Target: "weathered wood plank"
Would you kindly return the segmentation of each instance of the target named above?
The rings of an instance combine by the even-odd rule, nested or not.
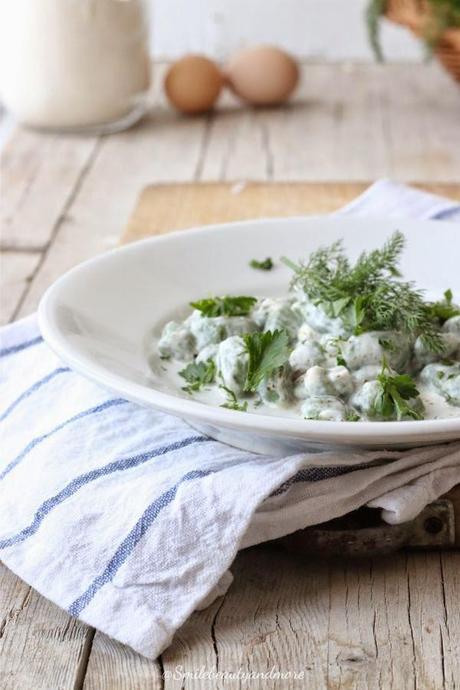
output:
[[[81,677],[86,669],[87,658],[93,633],[87,626],[71,618],[63,611],[38,594],[0,564],[0,657],[2,661],[0,668],[0,687],[5,690],[78,690]]]
[[[458,124],[460,93],[458,88],[435,63],[422,66],[337,66],[333,72],[328,65],[304,65],[302,86],[295,103],[290,108],[273,111],[268,121],[267,135],[273,161],[273,177],[278,180],[353,181],[391,176],[402,181],[458,181],[460,177],[460,134]]]
[[[234,101],[226,99],[229,104],[218,115],[210,120],[209,131],[206,153],[200,173],[199,179],[204,181],[229,180],[264,180],[271,179],[272,169],[271,153],[268,147],[267,128],[263,112],[243,107]]]
[[[159,690],[163,687],[162,670],[159,663],[146,659],[120,643],[97,631],[93,641],[83,684],[83,690],[139,690],[143,688],[150,690]]]
[[[443,610],[445,625],[445,634],[442,639],[443,645],[442,650],[445,682],[446,688],[454,690],[460,688],[460,656],[459,652],[460,646],[460,620],[459,611],[460,589],[460,552],[455,553],[441,553],[440,557]]]
[[[379,561],[336,562],[331,567],[330,591],[331,600],[328,639],[328,687],[340,689],[353,688],[365,690],[404,687],[412,671],[413,663],[413,653],[411,645],[410,625],[407,613],[407,581],[404,555],[399,554]]]
[[[1,167],[2,187],[0,219],[2,246],[14,248],[43,249],[51,239],[61,215],[71,202],[86,167],[90,165],[96,144],[96,138],[66,137],[54,135],[45,135],[21,129],[17,129],[13,132],[2,153]]]
[[[171,679],[165,678],[165,690],[180,688],[188,690],[204,687],[202,680],[193,678],[193,673],[203,668],[211,673],[222,672],[233,673],[236,677],[225,679],[216,677],[210,681],[215,689],[249,687],[259,690],[270,688],[297,689],[310,687],[319,690],[326,687],[326,660],[329,608],[328,565],[317,561],[306,568],[304,564],[274,547],[266,546],[240,553],[232,567],[235,580],[225,598],[214,603],[210,609],[193,614],[176,636],[171,646],[162,656],[165,675],[172,674]],[[242,679],[241,674],[260,673],[259,677]],[[290,675],[281,680],[272,675],[281,672]],[[183,676],[174,680],[174,673],[178,674],[178,665]]]
[[[268,122],[268,135],[273,161],[273,175],[275,180],[338,181],[360,181],[388,175],[384,136],[380,113],[378,72],[369,73],[358,66],[351,68],[340,66],[333,72],[323,65],[305,66],[303,74],[302,88],[297,97],[297,102],[287,109],[274,111]]]
[[[452,650],[449,650],[448,631],[446,623],[447,614],[444,597],[443,586],[443,577],[439,554],[433,553],[407,555],[407,582],[409,602],[408,608],[414,652],[413,685],[414,689],[425,688],[454,688],[446,676],[446,667],[452,672]],[[446,564],[451,561],[446,553]],[[447,586],[451,585],[449,577]]]
[[[40,253],[34,252],[0,252],[0,324],[8,323],[13,316],[20,299],[28,286],[28,282],[33,275],[38,265],[40,258]]]
[[[380,94],[381,108],[387,150],[389,174],[400,180],[459,181],[460,177],[460,129],[459,124],[460,90],[436,62],[422,67],[406,67],[402,69],[395,66],[382,71]],[[369,147],[374,146],[368,141]]]
[[[148,118],[134,130],[101,140],[97,154],[92,164],[81,181],[77,196],[61,218],[53,244],[49,249],[39,271],[32,282],[30,290],[20,311],[21,316],[34,311],[43,292],[64,271],[83,260],[116,245],[140,190],[151,181],[194,179],[205,142],[207,124],[201,119],[184,119],[170,113],[159,114]]]
[[[225,598],[206,611],[194,613],[177,634],[171,646],[162,656],[166,689],[203,687],[195,676],[201,669],[213,673],[233,672],[304,671],[304,679],[285,678],[282,682],[258,677],[250,682],[253,688],[314,688],[318,690],[376,690],[405,687],[423,690],[458,688],[458,646],[460,627],[455,612],[459,589],[459,555],[454,553],[396,554],[390,558],[360,561],[302,562],[268,545],[240,553],[233,565],[235,581]],[[224,681],[217,675],[213,688],[244,688],[241,677]]]
[[[267,110],[248,110],[229,98],[224,98],[221,112],[212,122],[207,154],[201,180],[262,179],[321,181],[331,180],[358,181],[391,175],[401,180],[455,181],[460,179],[460,135],[457,127],[460,92],[456,86],[435,63],[423,66],[315,65],[304,65],[302,80],[295,99],[287,108]]]

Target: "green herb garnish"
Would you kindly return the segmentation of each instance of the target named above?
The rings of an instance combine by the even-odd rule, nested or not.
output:
[[[273,332],[269,331],[261,333],[244,334],[243,338],[245,345],[245,349],[249,356],[248,370],[244,388],[245,392],[254,392],[263,380],[267,378],[287,361],[289,356],[289,337],[286,331],[282,330],[276,330]]]
[[[248,296],[240,296],[236,297],[227,296],[223,297],[206,298],[189,304],[194,308],[198,310],[206,317],[215,317],[224,316],[228,317],[235,316],[244,316],[248,315],[254,305],[257,301],[257,298]]]
[[[346,412],[345,417],[345,421],[349,421],[354,422],[360,421],[361,418],[359,414],[352,410],[350,410]]]
[[[179,374],[189,384],[182,389],[190,394],[198,391],[205,385],[213,383],[215,379],[216,367],[213,360],[210,359],[205,362],[198,363],[194,362],[187,365]]]
[[[317,249],[310,257],[307,263],[295,264],[288,260],[282,260],[295,271],[291,287],[302,289],[313,303],[320,306],[329,317],[341,319],[346,327],[356,335],[369,331],[392,330],[406,333],[414,337],[420,335],[426,348],[434,352],[442,352],[444,346],[428,304],[423,301],[421,292],[416,289],[413,283],[401,281],[398,266],[399,258],[404,246],[404,236],[399,232],[395,232],[382,248],[361,254],[353,266],[346,256],[341,242],[335,242],[330,247]]]
[[[439,301],[432,303],[428,303],[427,307],[432,318],[441,325],[451,318],[460,315],[460,309],[457,305],[453,304],[453,292],[449,289],[444,292],[444,300]]]
[[[382,369],[377,379],[381,387],[381,393],[374,406],[374,411],[376,415],[384,419],[396,419],[399,421],[405,417],[410,417],[417,420],[423,419],[421,412],[407,402],[419,396],[419,392],[413,379],[407,374],[398,374],[392,375],[385,359],[382,365]]]
[[[380,34],[379,30],[380,20],[386,9],[387,4],[387,0],[369,0],[365,15],[367,26],[369,42],[376,58],[379,62],[383,62],[383,54],[380,39]]]
[[[272,260],[269,256],[265,260],[261,261],[255,260],[256,259],[251,260],[249,264],[252,268],[261,270],[268,271],[272,269],[274,265]]]
[[[223,385],[221,385],[218,387],[226,392],[227,396],[227,400],[221,407],[232,410],[237,411],[247,411],[248,405],[247,401],[240,403],[234,391]]]

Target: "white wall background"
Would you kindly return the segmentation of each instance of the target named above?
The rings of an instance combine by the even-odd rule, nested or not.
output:
[[[243,46],[263,42],[270,42],[284,47],[302,59],[339,61],[344,60],[372,61],[373,57],[368,45],[364,16],[367,0],[153,0],[153,53],[158,58],[175,58],[189,51],[200,52],[221,59]],[[419,43],[404,29],[385,21],[382,36],[387,60],[404,61],[421,60],[422,53]]]

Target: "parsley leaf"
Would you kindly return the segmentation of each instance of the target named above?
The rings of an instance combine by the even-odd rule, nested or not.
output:
[[[265,260],[261,261],[255,260],[256,259],[251,260],[249,264],[252,268],[261,270],[268,271],[272,269],[274,265],[272,260],[269,256]]]
[[[256,302],[258,298],[247,296],[240,296],[236,297],[226,296],[224,297],[206,298],[189,304],[194,308],[198,310],[206,317],[233,316],[247,316]]]
[[[419,397],[419,392],[413,379],[407,374],[402,374],[390,375],[389,368],[385,360],[384,360],[380,374],[377,376],[377,380],[380,384],[381,388],[381,393],[374,406],[374,410],[376,414],[384,419],[396,419],[399,421],[404,417],[410,417],[417,420],[424,418],[421,412],[415,407],[410,405],[407,401]]]
[[[222,404],[221,407],[232,410],[237,411],[247,411],[248,405],[247,401],[242,402],[244,403],[239,403],[236,395],[234,391],[230,389],[223,385],[218,387],[225,391],[227,395],[227,399],[226,403]]]
[[[289,337],[286,331],[282,330],[277,330],[260,333],[244,334],[243,337],[246,351],[249,356],[248,370],[244,388],[248,392],[254,392],[263,380],[269,376],[275,370],[283,365],[288,360],[289,354]]]
[[[190,385],[183,387],[183,390],[189,393],[198,392],[204,385],[211,384],[215,380],[216,368],[214,361],[210,359],[205,362],[198,363],[194,362],[187,365],[179,374]]]

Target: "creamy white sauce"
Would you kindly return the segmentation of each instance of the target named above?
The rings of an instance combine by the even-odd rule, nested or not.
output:
[[[419,385],[420,396],[424,405],[425,410],[424,419],[439,419],[460,417],[460,408],[455,406],[449,405],[442,396],[426,387]],[[218,407],[226,402],[226,397],[223,391],[216,390],[214,386],[208,387],[191,395],[182,390],[185,381],[178,375],[178,371],[184,367],[175,363],[173,367],[177,370],[173,375],[171,380],[181,397],[199,402],[203,404]],[[297,418],[302,417],[300,400],[298,403],[285,407],[264,403],[255,405],[253,401],[248,398],[248,412],[259,415],[290,418]],[[170,376],[174,372],[169,372]]]
[[[281,417],[345,421],[358,414],[358,421],[394,420],[396,415],[383,417],[379,406],[381,386],[377,378],[382,370],[382,361],[386,360],[388,367],[385,371],[390,376],[409,372],[420,394],[408,402],[410,408],[420,413],[422,419],[440,419],[460,416],[460,406],[447,402],[448,394],[459,399],[459,364],[442,363],[440,354],[432,365],[425,353],[414,347],[414,341],[404,335],[393,331],[364,333],[358,336],[341,333],[336,320],[323,319],[317,309],[305,308],[294,300],[288,309],[289,298],[274,299],[259,299],[247,317],[228,317],[207,318],[196,312],[179,321],[167,323],[161,337],[152,344],[151,367],[161,374],[160,378],[182,396],[210,406],[225,406],[229,396],[219,387],[222,382],[234,392],[240,405],[246,405],[249,413]],[[245,394],[244,389],[248,359],[241,333],[268,330],[282,329],[290,336],[290,355],[288,363],[258,388],[256,394]],[[183,390],[187,382],[178,374],[192,362],[207,362],[211,359],[216,365],[216,382],[192,393]],[[452,351],[455,363],[460,356],[460,334],[451,334],[458,344]],[[168,358],[161,361],[158,352]]]
[[[448,404],[445,399],[439,394],[425,386],[418,384],[421,399],[422,399],[425,409],[425,419],[442,419],[447,418],[460,417],[460,409],[459,407]]]

